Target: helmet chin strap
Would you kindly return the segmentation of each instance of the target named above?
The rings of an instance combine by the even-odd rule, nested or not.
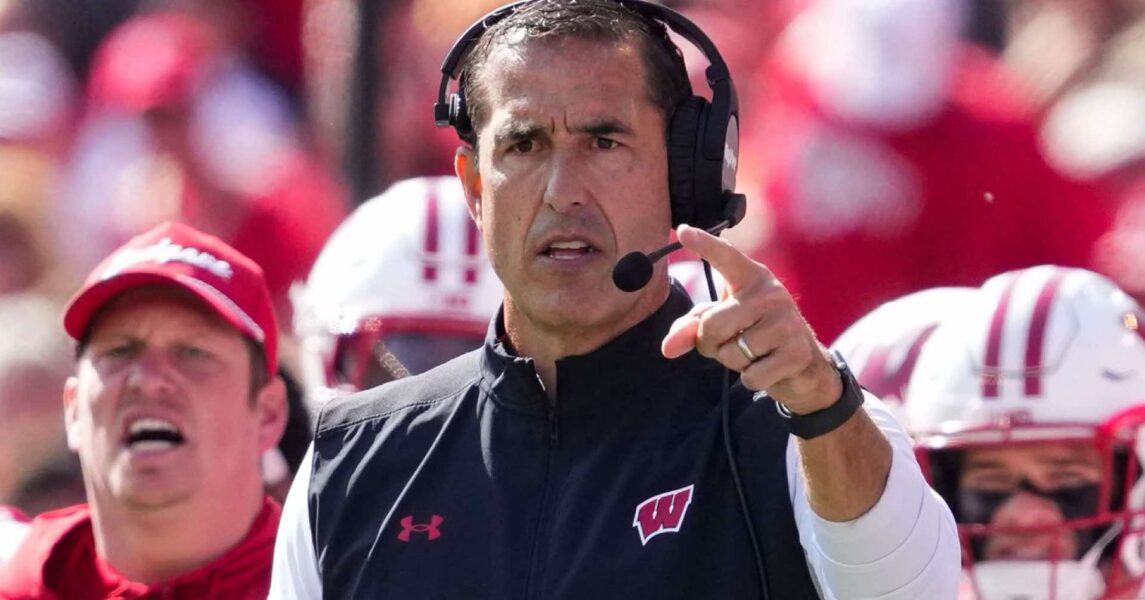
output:
[[[1080,564],[1085,565],[1096,570],[1099,562],[1106,548],[1116,540],[1122,529],[1122,522],[1118,521],[1112,523],[1108,529],[1092,546],[1078,562]]]

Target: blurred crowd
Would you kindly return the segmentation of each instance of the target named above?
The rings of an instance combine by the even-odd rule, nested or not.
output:
[[[398,181],[452,174],[454,132],[433,127],[430,115],[442,58],[463,27],[500,3],[495,0],[0,0],[0,501],[30,514],[84,500],[78,465],[63,441],[60,393],[74,356],[59,321],[62,305],[98,261],[129,238],[167,220],[181,221],[225,240],[264,268],[282,328],[282,371],[295,379],[317,381],[341,368],[353,388],[375,364],[343,365],[353,354],[309,331],[357,331],[360,318],[427,307],[417,283],[443,263],[410,250],[409,276],[383,247],[392,235],[375,226],[428,199],[460,209],[461,201],[432,180],[390,187]],[[737,84],[743,133],[738,188],[749,197],[748,218],[726,235],[778,273],[825,344],[882,302],[928,287],[978,285],[996,273],[1046,263],[1089,268],[1109,277],[1138,300],[1145,300],[1145,0],[695,0],[666,3],[695,20],[723,52]],[[390,341],[418,370],[438,360],[431,349],[409,341],[428,330],[478,340],[497,303],[499,289],[461,287],[442,293],[442,312],[467,319],[388,319],[410,335]],[[319,404],[327,393],[302,383],[291,388],[298,422],[266,469],[281,487],[306,446],[305,407]],[[474,265],[477,240],[461,209],[451,238],[443,232],[440,252],[465,254],[458,281],[485,282],[492,275]],[[389,200],[372,204],[372,220],[331,237],[355,208],[388,189]],[[699,91],[705,61],[690,45],[680,44]],[[321,303],[362,303],[358,313],[322,313]],[[310,345],[329,360],[308,362],[302,349]],[[374,349],[380,325],[375,319],[372,339],[347,341]],[[329,239],[329,267],[314,265]]]

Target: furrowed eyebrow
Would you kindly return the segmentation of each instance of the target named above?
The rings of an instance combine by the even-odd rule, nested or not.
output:
[[[94,342],[103,345],[111,344],[134,343],[140,341],[139,337],[125,331],[119,330],[105,330],[98,339],[94,337],[88,342]]]
[[[494,136],[494,144],[499,146],[506,142],[517,142],[527,140],[534,139],[540,136],[544,133],[544,128],[539,125],[538,124],[510,124],[497,131]]]
[[[601,120],[589,123],[574,130],[586,133],[595,136],[606,136],[618,134],[628,135],[633,133],[631,127],[620,121],[615,119],[606,118]]]

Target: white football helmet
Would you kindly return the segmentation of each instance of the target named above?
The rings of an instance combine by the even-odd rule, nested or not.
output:
[[[842,354],[861,385],[883,400],[900,421],[904,421],[903,410],[904,392],[921,350],[942,319],[956,311],[965,302],[977,294],[977,288],[965,287],[940,287],[914,292],[882,304],[847,328],[831,346]]]
[[[407,374],[422,372],[482,344],[487,328],[502,299],[504,290],[485,255],[481,236],[467,210],[462,188],[455,177],[420,177],[397,182],[379,196],[362,204],[333,232],[316,261],[305,284],[297,284],[292,291],[300,363],[309,402],[317,405],[340,393],[364,389]]]
[[[1145,311],[1109,280],[1087,270],[1042,266],[996,275],[938,326],[922,349],[907,386],[905,408],[907,422],[931,482],[953,508],[963,543],[965,573],[963,597],[990,599],[1079,599],[1137,597],[1144,572],[1141,538],[1145,492],[1140,475],[1145,437],[1140,432],[1145,410]],[[983,503],[958,483],[966,450],[1056,445],[1090,445],[1101,458],[1101,484],[1061,484],[1086,493],[1087,500],[1066,505],[1064,491],[1052,496],[1065,520],[1051,525],[997,526],[992,518],[1000,504]],[[982,546],[995,535],[1074,540],[1075,555],[1035,560],[985,559]],[[998,503],[1016,494],[1016,490],[996,494]]]

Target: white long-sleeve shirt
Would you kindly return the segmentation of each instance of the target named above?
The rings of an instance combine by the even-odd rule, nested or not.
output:
[[[864,408],[892,445],[892,461],[886,487],[879,501],[867,513],[852,521],[839,523],[823,520],[813,511],[806,497],[800,456],[793,437],[787,447],[788,487],[801,542],[813,580],[825,600],[877,599],[884,600],[940,600],[956,598],[960,574],[960,553],[954,518],[943,500],[929,487],[918,467],[909,439],[884,403],[867,393]],[[322,599],[322,585],[313,541],[307,500],[313,451],[311,447],[292,485],[283,510],[275,551],[270,599]]]

